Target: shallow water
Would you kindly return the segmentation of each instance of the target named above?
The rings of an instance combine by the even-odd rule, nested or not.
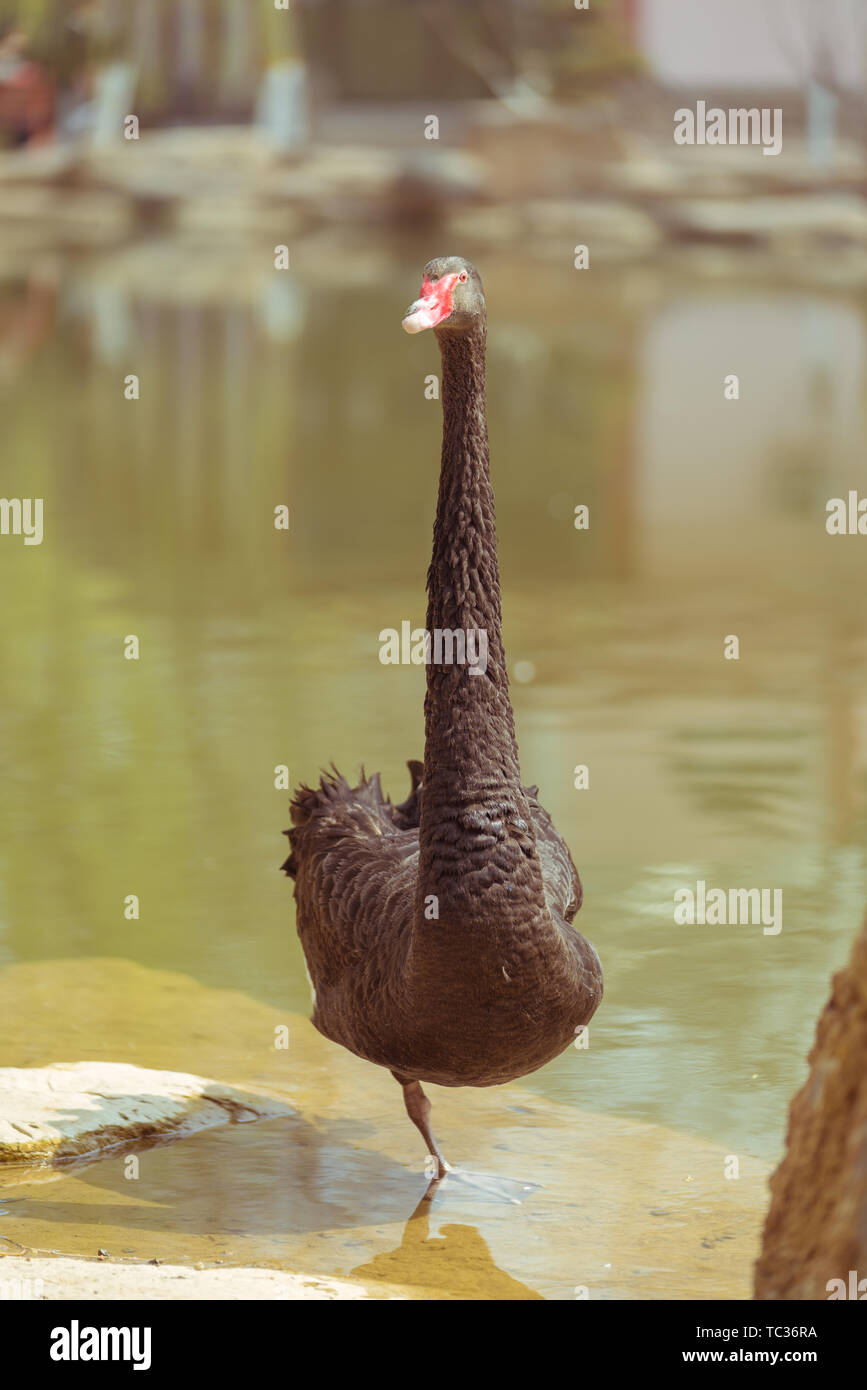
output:
[[[96,1162],[48,1169],[0,1168],[0,1242],[9,1257],[30,1250],[128,1262],[263,1264],[325,1274],[340,1273],[426,1298],[591,1298],[746,1297],[765,1197],[766,1166],[742,1155],[735,1180],[725,1148],[672,1130],[558,1104],[519,1086],[471,1092],[433,1089],[439,1130],[451,1159],[474,1183],[448,1177],[431,1204],[421,1200],[427,1186],[421,1148],[391,1077],[324,1042],[303,1017],[258,1002],[242,991],[213,989],[186,977],[111,959],[13,964],[0,975],[0,1008],[27,1061],[94,1048],[98,1060],[117,1056],[141,1066],[191,1069],[292,1098],[297,1113],[290,1119],[229,1126],[176,1143],[138,1149],[135,1167],[118,1151]],[[542,1186],[518,1207],[491,1198],[477,1183],[489,1177]],[[288,1027],[289,1049],[274,1048],[275,1028]],[[566,1060],[579,1069],[584,1059],[573,1049]],[[43,1050],[49,1023],[53,1051]]]
[[[4,495],[45,497],[45,540],[38,548],[0,537],[0,710],[7,790],[0,808],[0,998],[12,1000],[12,971],[29,964],[28,990],[49,1004],[31,1027],[4,1028],[2,1065],[109,1057],[253,1082],[263,1068],[232,1007],[207,1058],[187,1029],[196,991],[231,988],[270,1016],[305,1013],[309,995],[281,863],[288,794],[274,787],[274,767],[288,763],[294,784],[332,759],[344,771],[381,769],[387,791],[406,794],[405,759],[421,756],[423,671],[379,664],[379,630],[422,621],[438,454],[439,404],[424,398],[425,374],[439,370],[433,338],[407,339],[398,326],[430,247],[308,245],[290,282],[250,247],[212,267],[202,249],[149,243],[106,258],[30,263],[18,256],[0,290],[0,413]],[[721,280],[633,269],[585,279],[547,264],[515,278],[512,255],[480,259],[489,297],[489,411],[506,623],[522,764],[571,846],[586,889],[579,924],[604,961],[607,991],[586,1052],[571,1052],[521,1085],[540,1105],[540,1154],[555,1207],[571,1177],[574,1143],[561,1114],[599,1115],[599,1145],[623,1143],[615,1118],[646,1122],[710,1151],[773,1162],[832,970],[843,962],[865,906],[865,540],[825,534],[825,501],[867,484],[863,449],[866,313],[840,296],[733,275]],[[345,1120],[364,1129],[365,1163],[286,1124],[232,1128],[151,1154],[162,1185],[147,1209],[153,1248],[198,1258],[211,1236],[236,1259],[353,1267],[328,1230],[388,1227],[381,1249],[362,1239],[359,1266],[387,1253],[415,1204],[393,1164],[421,1164],[395,1088],[385,1077],[374,1110]],[[81,1197],[49,1195],[101,1187],[97,1168],[37,1188],[13,1238],[52,1250],[105,1244]],[[674,925],[673,893],[702,879],[709,887],[782,889],[782,928]],[[510,1134],[510,1089],[437,1098],[444,1145],[497,1143],[475,1117]],[[496,1265],[521,1285],[562,1298],[581,1275],[552,1278],[534,1264],[527,1228],[475,1211],[462,1221],[479,1236],[496,1219]],[[280,1087],[305,1094],[303,1120],[332,1104],[345,1066],[357,1079],[371,1070],[324,1044],[302,1082],[288,1060]],[[191,1240],[182,1192],[223,1182],[228,1164],[231,1215]],[[161,1012],[166,970],[189,982],[172,989],[169,1053],[146,1038]],[[309,1155],[281,1197],[274,1187],[287,1144]],[[120,1009],[111,959],[145,967]],[[51,1008],[71,970],[82,1007]],[[644,1228],[640,1165],[634,1171],[636,1233]],[[741,400],[723,400],[722,378],[739,372]],[[291,507],[289,534],[272,529],[274,506]],[[140,374],[141,400],[123,400],[123,377]],[[590,504],[590,532],[574,530],[573,509]],[[722,659],[727,634],[740,636],[740,661]],[[122,659],[126,635],[140,637],[141,660]],[[590,790],[574,790],[575,765],[590,766]],[[139,894],[141,918],[125,920],[124,898]],[[685,1266],[672,1284],[689,1291]]]

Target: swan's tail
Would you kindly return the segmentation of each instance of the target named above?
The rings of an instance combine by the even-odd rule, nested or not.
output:
[[[410,772],[412,787],[410,795],[404,803],[395,807],[382,791],[379,773],[367,778],[362,767],[360,784],[354,788],[336,769],[322,774],[318,787],[298,786],[290,804],[292,828],[283,832],[289,839],[291,852],[280,868],[294,880],[298,871],[298,855],[304,835],[304,828],[314,819],[331,816],[343,809],[367,818],[373,813],[385,814],[398,828],[407,829],[419,824],[422,766],[420,762],[412,761],[407,764]]]
[[[300,785],[294,793],[290,805],[292,827],[282,833],[289,838],[291,853],[280,868],[288,877],[295,878],[298,870],[297,853],[299,845],[299,831],[319,813],[326,812],[334,807],[335,803],[349,799],[352,793],[349,783],[334,767],[332,772],[322,772],[319,787],[310,787],[305,784]]]

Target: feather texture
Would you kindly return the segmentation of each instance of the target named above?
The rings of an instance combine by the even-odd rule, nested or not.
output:
[[[299,787],[291,803],[290,853],[283,867],[295,881],[298,931],[315,991],[314,1025],[327,1037],[407,1081],[429,1081],[449,1086],[498,1084],[533,1071],[563,1051],[594,1012],[602,996],[602,971],[594,949],[571,924],[582,902],[582,888],[571,855],[532,787],[522,786],[501,627],[499,572],[485,412],[485,305],[476,268],[458,258],[444,258],[425,267],[426,284],[445,274],[463,275],[453,292],[454,311],[437,329],[443,361],[443,449],[432,558],[428,576],[428,628],[485,632],[487,641],[487,669],[474,675],[464,664],[428,664],[424,763],[410,761],[411,794],[397,806],[384,794],[377,774],[352,786],[336,770],[323,776],[317,788]]]

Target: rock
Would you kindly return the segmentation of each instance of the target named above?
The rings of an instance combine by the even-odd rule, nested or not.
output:
[[[102,1062],[81,1062],[38,1068],[0,1068],[0,1163],[39,1164],[101,1152],[134,1141],[161,1135],[176,1138],[218,1125],[291,1115],[294,1110],[282,1101],[228,1087],[190,1074],[152,1070],[125,1064]]]
[[[146,130],[140,141],[130,142],[120,139],[114,145],[91,150],[82,156],[82,172],[90,180],[104,187],[115,188],[135,197],[173,198],[211,193],[228,201],[274,164],[272,152],[258,139],[252,127],[176,127],[165,130]]]
[[[815,1042],[809,1057],[810,1075],[790,1108],[785,1156],[771,1180],[772,1200],[765,1224],[761,1253],[754,1272],[756,1299],[827,1300],[830,1280],[840,1279],[848,1291],[849,1271],[857,1271],[856,1280],[867,1279],[867,924],[855,943],[849,965],[834,977],[831,997],[819,1020]]]
[[[405,158],[387,193],[385,211],[390,220],[397,223],[429,225],[432,221],[440,220],[457,207],[478,202],[486,190],[487,172],[482,161],[460,151],[429,150],[417,152]]]
[[[202,237],[217,245],[226,237],[253,238],[260,242],[291,243],[305,225],[304,219],[291,207],[263,202],[253,198],[241,198],[216,201],[209,196],[178,200],[167,219],[168,226],[179,233]]]
[[[647,147],[630,150],[627,157],[606,169],[607,180],[613,191],[635,195],[666,196],[687,195],[694,187],[690,171],[670,159],[661,155],[658,149],[649,143]]]
[[[749,1298],[767,1200],[767,1165],[743,1153],[737,1183],[724,1177],[729,1146],[617,1115],[587,1113],[516,1085],[471,1092],[438,1088],[435,1115],[452,1163],[543,1184],[524,1207],[471,1201],[458,1189],[441,1191],[430,1218],[408,1217],[425,1188],[423,1149],[390,1075],[330,1043],[306,1019],[239,989],[215,988],[188,976],[114,958],[84,957],[0,964],[0,1010],[9,1061],[25,1067],[50,1064],[56,1056],[117,1058],[119,1038],[126,1058],[145,1067],[174,1069],[179,1058],[200,1076],[219,1076],[253,1092],[290,1099],[296,1113],[282,1121],[203,1132],[194,1145],[156,1146],[148,1153],[140,1182],[127,1182],[112,1156],[86,1173],[77,1167],[0,1168],[0,1192],[15,1172],[15,1202],[2,1218],[0,1248],[93,1257],[97,1242],[112,1252],[111,1261],[87,1266],[104,1291],[127,1273],[119,1258],[164,1261],[149,1273],[222,1256],[239,1266],[263,1265],[412,1288],[413,1299],[484,1299],[504,1292],[503,1272],[546,1298],[574,1299],[576,1284],[588,1284],[594,1299]],[[503,257],[498,271],[505,295],[514,277],[514,260]],[[273,1047],[276,1028],[289,1028],[290,1047]],[[0,1261],[2,1276],[15,1272],[10,1258]],[[349,254],[339,273],[357,272]],[[209,1268],[189,1280],[213,1277]]]
[[[5,185],[14,183],[35,184],[61,183],[75,175],[79,162],[78,151],[71,144],[53,143],[39,146],[32,146],[11,150],[0,150],[0,184]]]
[[[568,121],[552,111],[550,119],[523,120],[503,110],[502,105],[487,103],[477,109],[477,118],[466,134],[465,149],[486,165],[489,186],[502,200],[520,200],[524,198],[557,198],[565,190],[596,188],[605,180],[605,168],[623,158],[622,134],[602,109],[585,112],[580,129],[575,126],[576,111],[571,112]]]
[[[133,211],[126,199],[110,191],[61,189],[50,185],[22,184],[4,187],[0,201],[0,223],[5,237],[9,228],[25,230],[28,238],[36,238],[40,243],[97,246],[118,242],[128,235],[133,225]]]
[[[856,196],[822,194],[814,196],[731,199],[690,200],[672,204],[667,212],[670,230],[684,239],[716,240],[748,244],[768,241],[778,245],[797,243],[849,242],[861,246],[867,238],[867,206]]]
[[[507,204],[492,204],[480,206],[449,210],[446,221],[449,236],[455,245],[463,244],[488,247],[493,246],[510,247],[519,242],[525,231],[525,225],[519,205]]]
[[[594,261],[619,259],[648,254],[659,245],[661,234],[653,218],[641,210],[613,200],[597,199],[551,200],[532,200],[524,206],[531,238],[558,242],[558,255],[563,244],[570,250],[574,245],[585,244],[589,247],[591,265]]]
[[[372,1281],[368,1284],[316,1274],[246,1267],[216,1268],[179,1266],[151,1261],[144,1265],[76,1259],[0,1255],[0,1301],[133,1300],[278,1300],[301,1301],[404,1300],[413,1296],[413,1291]]]

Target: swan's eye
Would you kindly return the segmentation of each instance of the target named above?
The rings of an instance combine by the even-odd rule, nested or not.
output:
[[[468,273],[464,270],[459,273],[458,278],[459,282],[464,283],[468,280]]]

